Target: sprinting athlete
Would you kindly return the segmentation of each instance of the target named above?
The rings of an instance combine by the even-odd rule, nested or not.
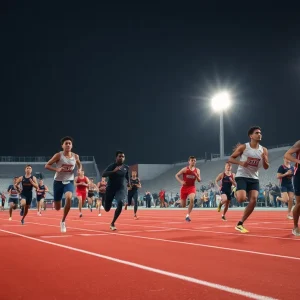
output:
[[[98,212],[98,216],[101,216],[101,206],[104,204],[105,200],[106,189],[107,185],[106,178],[104,177],[102,177],[102,179],[97,185],[99,191],[99,195],[97,203]]]
[[[88,187],[88,194],[87,198],[88,200],[88,207],[89,207],[91,212],[92,212],[93,204],[94,206],[95,196],[96,191],[97,193],[97,188],[96,184],[95,184],[93,179],[90,179]]]
[[[138,189],[141,188],[141,184],[139,178],[137,177],[137,173],[136,171],[132,171],[132,175],[130,179],[130,183],[131,185],[128,189],[128,205],[131,206],[132,204],[132,198],[134,201],[134,219],[138,220],[137,213],[136,215],[138,208]],[[127,203],[125,206],[125,211],[127,208]]]
[[[116,151],[116,162],[108,166],[101,177],[109,177],[107,186],[106,191],[104,206],[106,212],[110,211],[114,198],[117,202],[117,207],[115,211],[114,217],[109,228],[113,231],[117,230],[115,223],[121,213],[123,204],[125,201],[127,194],[127,189],[130,185],[129,175],[128,170],[129,172],[129,167],[124,164],[125,156],[124,152],[120,151]]]
[[[235,174],[231,172],[232,167],[231,163],[226,162],[225,167],[225,171],[219,174],[216,179],[215,183],[221,194],[221,199],[218,206],[218,212],[220,212],[222,205],[225,204],[224,210],[223,212],[222,219],[223,221],[227,221],[225,216],[227,211],[228,211],[229,203],[231,201],[232,189],[232,185],[236,186],[235,178]],[[221,186],[217,185],[220,180],[222,182]]]
[[[188,166],[181,169],[175,176],[177,180],[182,186],[180,192],[180,196],[182,207],[186,207],[186,200],[189,199],[190,201],[188,209],[188,213],[186,216],[185,220],[188,222],[192,221],[190,220],[190,214],[194,206],[194,201],[196,193],[196,188],[195,183],[196,179],[199,183],[201,180],[200,173],[200,169],[196,167],[196,159],[194,156],[190,156],[188,161],[189,165]],[[182,174],[183,180],[180,177]]]
[[[36,189],[37,203],[37,211],[38,209],[37,215],[40,216],[41,216],[41,212],[43,207],[44,207],[44,202],[46,194],[46,192],[48,192],[49,191],[47,186],[44,185],[43,180],[39,180],[39,183],[37,191]]]
[[[300,140],[295,143],[293,147],[291,148],[285,153],[284,158],[287,160],[295,163],[295,168],[293,181],[294,185],[294,189],[296,198],[296,203],[294,207],[293,212],[294,227],[292,230],[293,235],[298,236],[300,236],[300,232],[298,224],[300,215],[300,167],[299,169],[300,163]],[[296,158],[292,155],[295,154]]]
[[[235,179],[237,186],[237,190],[236,194],[238,203],[246,201],[247,193],[249,194],[249,203],[245,209],[244,214],[240,221],[236,225],[235,229],[243,233],[249,232],[243,225],[244,223],[252,213],[256,205],[259,192],[259,174],[258,170],[262,167],[265,169],[269,169],[268,152],[266,148],[260,145],[260,142],[262,138],[261,127],[255,126],[248,129],[248,136],[250,139],[250,143],[239,145],[230,157],[228,162],[239,165],[238,167]],[[240,156],[240,160],[235,159]]]
[[[20,215],[22,216],[21,223],[23,226],[24,224],[24,220],[27,214],[28,214],[28,210],[31,204],[32,200],[32,191],[33,187],[37,189],[38,189],[38,185],[36,177],[32,175],[32,169],[31,165],[26,165],[25,170],[25,175],[18,178],[16,180],[14,184],[14,187],[17,191],[19,188],[19,184],[21,183],[21,191],[19,190],[21,199],[20,204],[21,208]]]
[[[281,195],[281,197],[277,197],[277,200],[284,202],[288,204],[288,213],[287,218],[293,220],[292,211],[294,195],[294,189],[292,179],[294,175],[294,168],[290,163],[290,161],[284,158],[284,164],[279,167],[277,173],[277,177],[280,181]]]
[[[61,144],[63,151],[57,153],[49,160],[45,166],[46,169],[56,172],[54,178],[53,188],[54,196],[55,209],[60,211],[61,205],[61,200],[65,194],[65,203],[63,217],[60,224],[61,232],[66,233],[66,227],[65,220],[69,212],[71,206],[71,202],[74,190],[74,169],[76,164],[79,171],[83,168],[78,155],[72,152],[73,140],[71,137],[68,136],[61,139]],[[56,164],[56,168],[52,167],[53,164]]]
[[[78,175],[79,176],[75,177],[74,181],[76,189],[76,195],[78,199],[79,216],[81,219],[82,215],[82,206],[85,202],[87,197],[87,189],[89,184],[89,180],[85,175],[83,170],[78,170]]]
[[[19,194],[17,189],[14,186],[18,177],[15,177],[13,181],[13,184],[8,187],[7,191],[9,195],[9,201],[8,199],[9,205],[9,219],[11,222],[12,218],[12,211],[16,209],[18,205]],[[19,189],[21,188],[19,187],[18,187]]]

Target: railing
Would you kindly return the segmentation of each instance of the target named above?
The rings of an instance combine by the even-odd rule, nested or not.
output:
[[[41,163],[49,161],[51,158],[51,156],[0,156],[0,162],[22,162],[26,163],[35,162],[41,162]],[[90,162],[94,161],[94,157],[92,156],[80,156],[80,160],[83,162],[92,161]]]

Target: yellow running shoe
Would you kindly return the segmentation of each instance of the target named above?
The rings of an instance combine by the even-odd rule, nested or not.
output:
[[[246,229],[245,229],[243,225],[237,225],[235,228],[236,230],[242,233],[247,233],[250,232]]]

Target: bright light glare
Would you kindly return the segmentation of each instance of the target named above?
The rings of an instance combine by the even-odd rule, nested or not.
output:
[[[224,111],[229,108],[229,107],[231,103],[230,96],[228,92],[224,91],[215,95],[212,99],[212,107],[214,111]]]

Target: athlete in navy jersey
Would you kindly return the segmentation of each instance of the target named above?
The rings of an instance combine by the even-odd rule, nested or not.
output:
[[[134,219],[138,219],[137,214],[136,215],[138,208],[138,189],[141,188],[141,184],[139,178],[137,177],[137,173],[136,171],[132,171],[132,175],[130,181],[130,186],[128,189],[128,205],[131,206],[132,202],[132,198],[134,201]],[[125,211],[127,208],[127,203],[125,206]]]
[[[9,201],[8,199],[9,205],[9,219],[11,222],[12,218],[12,210],[15,210],[17,208],[19,196],[18,190],[14,187],[14,183],[15,184],[18,177],[15,177],[13,181],[13,184],[8,187],[7,191],[9,195]]]
[[[300,162],[300,140],[299,140],[285,153],[284,158],[287,160],[295,163],[294,176],[293,180],[296,199],[296,203],[294,207],[293,212],[294,228],[292,229],[292,233],[296,236],[300,236],[300,232],[298,224],[300,215],[300,168],[299,170]],[[296,156],[295,158],[293,155],[294,153]]]
[[[21,199],[20,203],[21,207],[20,215],[22,216],[21,223],[24,224],[24,220],[27,214],[32,201],[32,190],[34,186],[37,190],[38,189],[38,185],[36,177],[32,175],[32,169],[31,165],[26,165],[25,170],[25,175],[18,178],[15,182],[14,187],[18,190],[20,182],[22,190],[20,192]]]
[[[39,185],[37,191],[36,189],[37,203],[37,207],[38,213],[37,211],[38,216],[41,216],[41,210],[42,210],[46,194],[47,191],[48,193],[48,187],[44,185],[43,180],[39,180]]]
[[[221,198],[220,202],[218,206],[218,212],[220,212],[222,205],[225,204],[224,211],[223,210],[222,220],[226,222],[226,218],[225,216],[229,206],[229,202],[231,199],[232,189],[232,185],[236,186],[235,178],[235,174],[231,172],[232,167],[231,163],[226,162],[225,166],[225,170],[216,177],[215,183],[216,185],[219,189],[221,194]],[[220,187],[218,183],[220,180],[222,183]]]
[[[277,197],[277,200],[282,201],[286,203],[288,203],[288,213],[287,218],[289,219],[293,219],[291,211],[292,211],[293,202],[294,196],[294,189],[292,180],[294,175],[294,167],[291,165],[289,160],[285,159],[284,160],[284,164],[279,167],[277,173],[277,177],[280,181],[281,193],[281,197]]]

